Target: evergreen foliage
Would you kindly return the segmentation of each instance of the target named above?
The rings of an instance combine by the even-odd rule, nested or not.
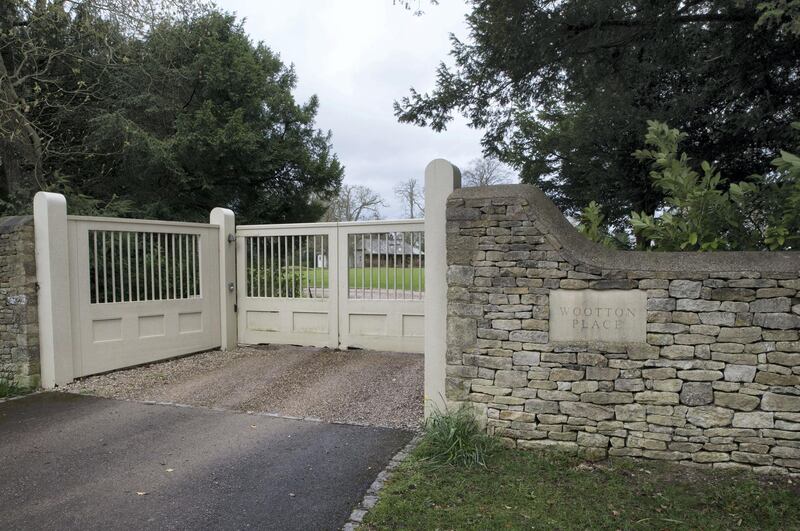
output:
[[[632,209],[654,215],[666,192],[649,179],[642,161],[629,157],[645,134],[647,119],[668,123],[687,134],[683,148],[692,159],[706,160],[731,181],[772,171],[768,161],[782,149],[793,149],[800,137],[788,124],[800,116],[800,33],[796,29],[797,1],[717,0],[688,1],[538,0],[471,0],[468,39],[452,38],[452,66],[439,66],[435,88],[427,94],[415,91],[395,104],[398,120],[443,130],[456,112],[465,116],[473,127],[484,129],[483,144],[487,156],[496,156],[519,171],[522,181],[540,186],[570,216],[594,199],[602,204],[611,223],[622,221]]]
[[[2,121],[0,215],[29,211],[31,195],[41,188],[66,193],[72,213],[206,221],[213,206],[232,207],[241,222],[314,221],[324,212],[324,201],[336,195],[344,170],[332,150],[330,134],[316,129],[317,97],[298,104],[292,93],[298,80],[294,70],[262,43],[252,43],[234,16],[188,1],[177,9],[150,20],[144,26],[127,22],[146,12],[137,0],[103,3],[87,0],[76,2],[13,0],[0,15],[0,58],[7,75],[0,80],[4,89],[14,88],[16,95],[0,103]]]
[[[628,222],[639,249],[670,251],[749,250],[796,250],[800,244],[800,157],[785,151],[771,162],[773,169],[765,176],[755,174],[729,184],[717,168],[705,160],[696,165],[688,155],[680,150],[681,142],[687,140],[687,135],[660,122],[650,121],[645,141],[647,148],[634,152],[634,157],[651,165],[650,180],[664,197],[655,214],[633,211]],[[616,233],[613,237],[598,204],[593,200],[579,217],[579,230],[592,240],[616,247],[624,240]],[[800,128],[800,123],[794,123],[794,128]]]

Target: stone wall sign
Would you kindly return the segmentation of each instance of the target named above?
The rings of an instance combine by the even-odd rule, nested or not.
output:
[[[644,343],[646,339],[646,314],[647,295],[645,291],[635,290],[567,290],[559,289],[550,291],[550,320],[549,324],[551,341],[582,342]]]

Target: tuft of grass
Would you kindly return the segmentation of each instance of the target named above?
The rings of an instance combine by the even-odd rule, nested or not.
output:
[[[0,379],[0,398],[6,398],[20,395],[25,394],[27,390],[18,386],[15,382],[6,380]]]
[[[471,467],[475,466],[486,467],[486,459],[500,447],[496,439],[487,435],[481,428],[476,419],[472,408],[463,405],[454,410],[434,411],[426,422],[424,434],[416,453],[422,462],[432,465],[441,466]]]

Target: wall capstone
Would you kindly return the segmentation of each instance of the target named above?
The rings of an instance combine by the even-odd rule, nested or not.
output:
[[[698,467],[737,468],[800,474],[800,252],[660,253],[613,251],[591,242],[575,230],[542,191],[525,184],[455,190],[447,202],[448,306],[446,388],[448,402],[471,402],[490,432],[516,448],[558,448],[598,459],[610,456],[631,456],[674,461]],[[643,341],[623,342],[588,340],[554,341],[550,338],[551,320],[559,320],[558,326],[624,328]],[[594,307],[581,305],[550,307],[552,290],[574,290],[578,295],[561,299],[610,301]],[[636,309],[613,306],[632,292],[645,293],[644,318],[626,320]]]

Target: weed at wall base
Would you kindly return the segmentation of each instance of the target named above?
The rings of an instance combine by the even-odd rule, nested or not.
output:
[[[486,459],[500,448],[500,444],[498,440],[486,434],[479,425],[475,417],[473,409],[468,406],[462,405],[455,409],[435,410],[426,422],[424,434],[418,450],[421,462],[435,466],[480,467],[486,467]]]
[[[21,387],[17,385],[15,381],[0,380],[0,398],[7,398],[24,394],[25,394],[31,391],[27,388]]]

